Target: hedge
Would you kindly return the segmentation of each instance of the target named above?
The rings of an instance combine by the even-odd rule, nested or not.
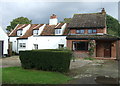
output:
[[[67,72],[69,70],[70,62],[72,55],[70,51],[66,50],[50,49],[46,49],[48,50],[36,50],[24,51],[20,51],[20,57],[21,63],[23,68],[28,69],[36,69],[41,70],[52,71],[63,72]]]

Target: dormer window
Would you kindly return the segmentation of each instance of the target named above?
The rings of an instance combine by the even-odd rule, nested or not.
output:
[[[38,31],[40,30],[33,30],[33,35],[38,35]]]
[[[61,29],[55,29],[55,33],[56,35],[60,35],[61,33]]]
[[[17,32],[17,36],[22,36],[22,30],[18,30]]]
[[[79,34],[84,34],[85,32],[85,30],[76,30],[76,33]]]

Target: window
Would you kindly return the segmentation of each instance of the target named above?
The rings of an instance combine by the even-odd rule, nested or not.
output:
[[[85,30],[76,30],[76,33],[79,34],[84,34]]]
[[[38,35],[38,30],[33,30],[33,35]]]
[[[95,29],[94,28],[93,33],[97,33],[97,30]]]
[[[87,51],[88,49],[88,42],[73,42],[73,50],[83,50]]]
[[[93,33],[97,33],[97,30],[95,29],[89,29],[88,32],[89,34]]]
[[[38,49],[38,44],[34,44],[34,49]]]
[[[55,29],[55,34],[60,34],[61,33],[61,29]]]
[[[91,34],[92,33],[92,29],[88,30],[88,33]]]
[[[26,47],[26,43],[20,43],[19,46],[21,48],[25,48]]]
[[[59,50],[60,48],[64,48],[64,44],[59,44],[58,46]]]
[[[17,32],[17,36],[22,36],[22,30],[18,30]]]

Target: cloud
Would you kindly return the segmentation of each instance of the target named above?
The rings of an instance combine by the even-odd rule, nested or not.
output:
[[[44,23],[48,23],[48,22],[50,15],[54,13],[55,14],[58,16],[59,21],[61,21],[65,18],[69,18],[73,16],[73,14],[78,13],[89,13],[100,12],[103,7],[106,9],[107,13],[111,15],[116,18],[117,18],[118,14],[117,2],[36,2],[35,0],[35,2],[31,0],[32,1],[28,2],[23,0],[18,0],[18,2],[8,2],[6,1],[2,2],[1,9],[2,7],[2,19],[3,19],[2,23],[4,30],[6,26],[10,24],[10,20],[11,21],[16,18],[21,16],[26,17],[32,20],[34,24],[35,23],[39,23],[37,24]]]

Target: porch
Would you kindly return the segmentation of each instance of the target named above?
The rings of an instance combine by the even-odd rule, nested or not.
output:
[[[120,57],[120,53],[119,55],[120,49],[120,40],[117,39],[117,37],[113,37],[107,36],[107,37],[103,35],[104,36],[98,36],[100,35],[96,36],[97,35],[89,36],[82,36],[84,35],[80,36],[81,35],[77,36],[79,35],[75,36],[71,36],[69,37],[68,35],[67,40],[67,48],[68,48],[74,52],[74,56],[77,57],[83,58],[90,57],[90,54],[89,56],[90,51],[89,50],[91,45],[88,43],[91,41],[93,41],[95,47],[94,50],[92,57],[94,58],[101,59],[116,59]]]

